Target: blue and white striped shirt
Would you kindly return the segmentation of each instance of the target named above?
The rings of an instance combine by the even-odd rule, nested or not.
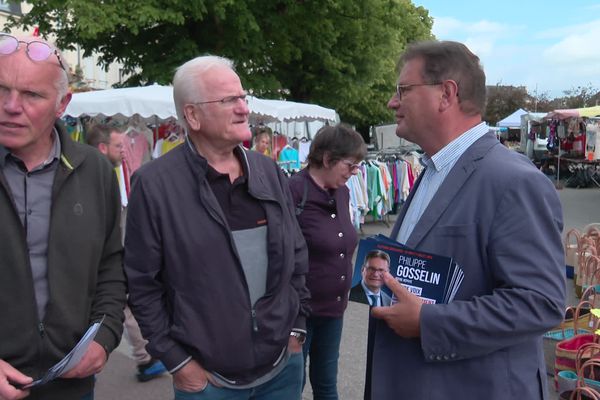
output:
[[[488,132],[489,128],[485,122],[482,122],[465,132],[448,144],[434,155],[431,158],[426,155],[422,157],[421,161],[426,168],[423,173],[424,174],[411,202],[402,223],[396,240],[402,244],[406,243],[421,216],[442,183],[457,161],[468,148],[476,141]]]

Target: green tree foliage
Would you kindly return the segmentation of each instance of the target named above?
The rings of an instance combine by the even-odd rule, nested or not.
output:
[[[395,62],[407,43],[431,37],[432,20],[424,8],[417,7],[407,0],[28,0],[33,8],[25,17],[12,23],[26,28],[38,25],[43,35],[54,35],[60,48],[74,48],[78,43],[86,55],[98,52],[104,65],[117,61],[122,63],[129,77],[124,85],[133,86],[154,82],[169,84],[176,66],[198,55],[211,53],[235,59],[244,86],[258,96],[316,103],[337,109],[343,121],[362,127],[391,120],[391,113],[384,107],[392,93],[395,79]]]
[[[528,109],[531,102],[531,98],[528,94],[526,88],[522,86],[518,87],[497,84],[496,86],[487,86],[487,97],[486,108],[483,118],[490,125],[494,125],[500,120],[511,114],[519,108]]]

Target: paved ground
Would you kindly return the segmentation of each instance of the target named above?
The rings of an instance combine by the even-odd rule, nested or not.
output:
[[[124,341],[119,348],[112,354],[105,369],[98,377],[96,389],[96,400],[159,400],[172,398],[172,385],[170,376],[164,376],[152,381],[144,383],[138,383],[135,379],[135,364],[129,356],[130,350]],[[367,320],[368,306],[351,302],[345,314],[345,323],[342,340],[339,368],[339,388],[340,398],[344,400],[357,400],[362,398],[363,388],[366,344]],[[566,189],[566,188],[558,191],[562,203],[565,223],[565,231],[571,228],[582,228],[589,223],[600,222],[600,189]],[[376,233],[389,233],[391,227],[381,222],[372,222],[364,225],[363,235],[367,236]],[[308,384],[302,400],[313,399]],[[576,301],[570,289],[570,303]],[[572,289],[572,281],[568,281],[568,287]],[[552,390],[552,399],[558,398]]]

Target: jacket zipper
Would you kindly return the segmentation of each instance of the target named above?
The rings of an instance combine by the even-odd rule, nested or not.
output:
[[[252,328],[254,332],[258,332],[258,327],[256,315],[256,312],[254,308],[251,309],[251,310]]]

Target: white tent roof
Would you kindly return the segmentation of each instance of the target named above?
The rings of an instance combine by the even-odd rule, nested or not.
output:
[[[94,116],[98,115],[130,117],[137,114],[145,118],[156,116],[161,119],[175,118],[177,117],[173,100],[173,87],[154,84],[150,86],[112,89],[80,93],[75,93],[64,114],[74,117],[84,115]],[[248,102],[251,113],[250,117],[251,123],[260,123],[303,121],[321,121],[338,122],[337,111],[312,104],[300,103],[288,101],[260,99],[252,96],[248,96]]]
[[[527,110],[519,109],[514,112],[497,123],[496,126],[500,127],[519,128],[521,124],[521,115],[527,114]]]
[[[249,107],[252,112],[259,115],[268,115],[273,117],[280,122],[307,121],[321,121],[338,122],[339,118],[335,110],[312,104],[294,102],[290,101],[261,99],[251,96],[249,97]],[[268,123],[273,121],[264,121]]]
[[[145,118],[156,116],[162,119],[167,119],[173,117],[177,117],[173,100],[172,87],[154,84],[150,86],[102,90],[79,93],[75,93],[64,114],[74,117],[78,117],[84,115],[94,116],[98,115],[113,116],[118,115],[126,117],[130,117],[137,114]]]

